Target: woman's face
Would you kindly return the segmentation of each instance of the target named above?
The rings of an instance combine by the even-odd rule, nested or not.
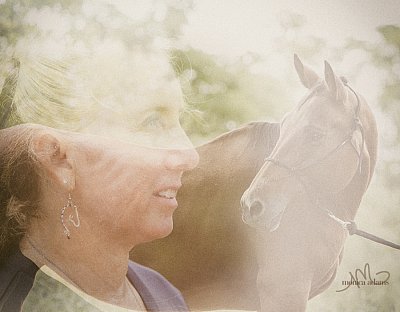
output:
[[[98,118],[85,129],[82,134],[75,136],[74,147],[76,175],[75,180],[75,188],[72,194],[74,200],[79,207],[81,222],[81,226],[87,226],[96,231],[107,233],[109,237],[135,244],[163,237],[169,234],[173,228],[172,216],[177,206],[176,195],[181,185],[181,177],[184,172],[194,168],[198,162],[198,155],[180,125],[179,119],[183,109],[183,99],[179,85],[174,79],[156,89],[141,101],[134,102],[124,111],[104,110],[98,114]]]

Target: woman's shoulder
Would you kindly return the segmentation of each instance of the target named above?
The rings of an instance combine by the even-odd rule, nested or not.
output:
[[[175,287],[164,277],[159,273],[152,269],[132,261],[129,261],[127,276],[140,295],[148,310],[154,310],[163,311],[167,310],[172,311],[187,311],[189,310],[179,290]]]
[[[128,266],[128,278],[130,272],[135,274],[139,277],[144,279],[148,282],[153,282],[160,283],[168,285],[172,287],[174,287],[166,278],[152,268],[142,265],[136,262],[130,260]]]
[[[32,287],[38,268],[33,262],[22,254],[18,248],[8,258],[1,263],[0,268],[0,311],[19,311],[22,303]]]
[[[147,309],[153,311],[187,311],[189,310],[180,291],[173,286],[169,281],[156,271],[152,269],[129,260],[127,276],[138,292],[142,299]],[[32,261],[24,256],[18,249],[4,262],[0,265],[0,311],[20,311],[20,307],[30,291],[34,283],[36,274],[39,269]]]

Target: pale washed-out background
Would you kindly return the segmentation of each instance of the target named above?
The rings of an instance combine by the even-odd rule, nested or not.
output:
[[[353,87],[367,98],[377,119],[379,135],[379,154],[375,175],[364,199],[356,219],[361,228],[400,243],[400,130],[400,5],[397,0],[375,1],[323,1],[203,0],[166,0],[64,1],[58,4],[53,1],[30,0],[0,1],[0,48],[2,55],[11,55],[20,35],[28,33],[45,33],[61,41],[79,31],[83,42],[91,26],[111,32],[115,31],[115,38],[125,44],[128,40],[154,48],[173,48],[175,57],[175,67],[181,78],[190,110],[183,122],[193,141],[197,144],[249,121],[256,120],[278,121],[306,93],[296,76],[293,66],[293,53],[297,54],[322,75],[324,59],[328,60],[338,74],[346,76]],[[345,246],[345,254],[335,281],[329,289],[309,302],[308,311],[400,311],[400,283],[399,252],[356,237],[350,237]],[[391,275],[388,286],[352,287],[346,291],[338,293],[342,280],[348,280],[350,272],[362,267],[368,262],[373,272],[388,270]],[[125,26],[129,33],[118,32]],[[75,9],[82,3],[84,11]]]

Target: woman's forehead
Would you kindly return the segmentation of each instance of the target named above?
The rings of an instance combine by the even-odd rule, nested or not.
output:
[[[127,49],[124,45],[111,41],[105,41],[83,51],[76,50],[72,47],[63,52],[56,53],[50,53],[46,45],[39,44],[31,53],[21,55],[24,66],[30,69],[26,74],[40,80],[42,75],[47,76],[42,79],[44,82],[55,79],[59,89],[65,89],[72,99],[66,104],[78,108],[101,110],[101,108],[135,114],[161,105],[170,109],[180,109],[183,104],[183,98],[180,86],[170,62],[168,54],[163,51],[147,51],[139,49]]]
[[[92,113],[88,117],[86,121],[82,119],[82,131],[98,133],[100,127],[102,133],[107,133],[107,131],[122,131],[134,132],[140,129],[141,124],[149,118],[156,116],[162,119],[166,123],[176,125],[179,120],[180,115],[184,107],[184,100],[178,83],[174,85],[160,87],[160,88],[146,94],[138,94],[129,90],[123,94],[112,94],[108,97],[98,99],[99,102],[91,109]]]
[[[183,97],[180,85],[167,58],[161,54],[145,56],[140,53],[133,55],[115,55],[110,52],[97,55],[82,66],[81,72],[84,82],[90,94],[96,101],[96,105],[129,114],[138,115],[143,112],[161,107],[170,110],[181,110],[183,103]]]

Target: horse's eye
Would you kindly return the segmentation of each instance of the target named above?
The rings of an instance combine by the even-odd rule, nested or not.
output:
[[[305,141],[309,143],[314,145],[318,145],[321,144],[322,140],[325,136],[325,131],[322,129],[321,128],[310,125],[309,125],[304,128],[304,137]]]
[[[320,132],[314,132],[311,134],[311,138],[312,142],[319,142],[324,136],[324,134]]]

